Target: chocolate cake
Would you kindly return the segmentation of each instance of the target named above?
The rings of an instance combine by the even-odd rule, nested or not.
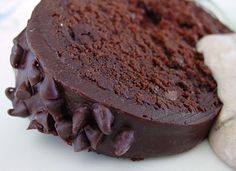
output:
[[[16,70],[16,88],[8,88],[5,93],[13,103],[13,107],[8,113],[13,116],[28,117],[32,120],[28,129],[36,129],[43,133],[57,135],[69,144],[73,145],[75,152],[87,149],[102,154],[118,157],[138,159],[181,153],[194,147],[206,137],[213,122],[222,107],[216,91],[217,86],[209,70],[204,64],[203,56],[196,52],[195,46],[198,40],[205,35],[213,33],[225,33],[231,31],[209,14],[192,2],[183,0],[75,0],[42,0],[35,9],[26,28],[14,41],[14,45],[10,59],[12,65]]]

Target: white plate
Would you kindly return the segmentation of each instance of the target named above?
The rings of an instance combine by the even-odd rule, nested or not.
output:
[[[22,171],[74,171],[78,170],[83,171],[90,171],[94,170],[99,171],[152,171],[156,170],[165,171],[228,171],[232,170],[228,167],[217,158],[210,148],[207,141],[204,142],[192,150],[183,154],[169,157],[144,160],[139,162],[133,162],[126,160],[120,160],[107,157],[93,153],[82,152],[80,153],[74,153],[72,148],[66,145],[58,138],[51,136],[46,136],[36,132],[37,131],[25,131],[29,123],[27,120],[17,118],[13,118],[7,115],[7,109],[11,107],[9,100],[4,95],[5,88],[9,86],[14,86],[14,73],[9,63],[9,59],[12,43],[12,39],[24,28],[33,8],[40,0],[0,0],[0,55],[0,109],[1,113],[0,122],[0,171],[13,171],[17,170]],[[220,15],[223,20],[233,28],[236,26],[231,21],[236,15],[232,9],[236,9],[235,5],[235,0],[215,0],[217,5],[221,6],[221,11],[228,11],[223,13],[227,17],[222,17],[222,12],[210,4],[208,0],[201,0],[202,3],[215,10],[216,14]],[[13,7],[7,8],[5,7],[9,5]]]

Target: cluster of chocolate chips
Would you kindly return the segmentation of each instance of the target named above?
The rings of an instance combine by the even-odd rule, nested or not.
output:
[[[98,146],[102,143],[105,138],[113,133],[112,127],[114,124],[115,118],[110,109],[101,104],[95,103],[91,105],[83,105],[72,115],[68,115],[65,106],[66,104],[64,99],[59,90],[60,89],[53,78],[43,70],[35,56],[29,49],[25,37],[25,32],[22,32],[16,40],[15,38],[14,46],[12,50],[11,61],[13,68],[17,69],[16,88],[10,88],[6,89],[6,96],[13,102],[13,108],[8,111],[11,116],[26,117],[30,116],[31,122],[28,129],[36,129],[43,133],[57,135],[69,144],[74,146],[76,152],[87,149],[96,150]],[[114,152],[118,157],[124,154],[130,149],[134,141],[134,131],[126,128],[119,132],[114,136],[112,144],[113,144]]]

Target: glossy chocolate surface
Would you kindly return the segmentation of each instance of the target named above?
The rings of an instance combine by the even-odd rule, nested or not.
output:
[[[43,133],[58,135],[69,144],[74,146],[76,152],[87,149],[111,156],[129,158],[135,160],[152,157],[175,154],[191,149],[205,138],[214,120],[222,107],[216,93],[216,84],[208,68],[204,65],[203,58],[194,49],[195,43],[200,37],[210,33],[229,32],[222,24],[191,2],[182,1],[176,7],[177,0],[166,1],[162,0],[156,2],[151,0],[147,1],[135,1],[118,0],[113,2],[107,0],[100,3],[81,0],[65,0],[51,1],[43,0],[35,9],[26,29],[15,39],[10,62],[17,69],[16,88],[9,88],[5,91],[7,96],[13,103],[13,109],[9,110],[9,115],[32,118],[28,129],[37,129]],[[168,19],[165,15],[169,5],[175,6],[177,14],[171,14]],[[102,18],[106,9],[108,13],[117,10],[121,19],[113,13],[115,18],[109,18],[110,14]],[[145,40],[143,48],[137,46],[136,57],[131,49]],[[192,23],[187,23],[183,21],[178,21],[177,13],[180,19],[192,18]],[[133,28],[136,32],[131,37],[127,36]],[[139,62],[145,65],[144,69],[138,69]],[[109,56],[106,61],[98,55]],[[118,42],[110,47],[110,40]],[[115,45],[122,45],[120,50],[116,49]],[[135,73],[133,79],[128,77],[131,73]],[[113,26],[109,24],[113,19],[116,24]],[[127,63],[125,59],[129,59],[135,63]],[[124,37],[119,24],[123,26]],[[151,60],[153,69],[149,72]],[[170,37],[175,37],[176,41],[171,41]],[[115,73],[119,74],[119,79],[115,77]],[[104,46],[99,48],[101,41]],[[192,9],[193,15],[188,15]],[[97,19],[92,15],[97,13]],[[115,27],[117,32],[111,32]],[[140,38],[135,42],[135,36]],[[184,9],[187,13],[180,13]],[[123,42],[128,42],[127,47]],[[110,72],[113,67],[115,72]],[[115,37],[110,37],[113,33]],[[148,39],[153,36],[153,40]]]

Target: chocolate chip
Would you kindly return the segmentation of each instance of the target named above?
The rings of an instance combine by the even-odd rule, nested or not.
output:
[[[50,133],[53,129],[54,121],[52,117],[50,116],[48,112],[42,112],[38,114],[36,114],[35,119],[36,121],[42,125],[44,129],[44,133]]]
[[[104,106],[96,103],[96,104],[93,105],[93,115],[97,123],[99,128],[104,134],[109,135],[112,133],[112,125],[114,121],[114,117],[110,110]]]
[[[88,146],[90,146],[87,138],[86,137],[85,133],[83,132],[81,132],[74,140],[73,142],[74,146],[74,150],[75,152],[79,152],[84,150],[88,148],[90,147]]]
[[[60,121],[63,117],[62,110],[61,112],[62,108],[63,103],[64,105],[64,100],[62,99],[59,99],[55,100],[43,100],[44,105],[48,108],[47,109],[54,119],[56,121]]]
[[[23,84],[22,82],[16,90],[15,96],[19,99],[25,100],[26,99],[30,98],[31,96],[31,91],[29,85],[28,86],[26,82],[23,82]]]
[[[43,99],[48,100],[55,100],[59,98],[59,93],[57,89],[56,85],[53,79],[54,78],[49,77],[45,77],[40,87],[40,94]]]
[[[42,78],[42,75],[39,68],[34,65],[32,65],[32,66],[28,71],[28,79],[30,83],[31,86],[33,86],[40,82]]]
[[[24,49],[16,43],[17,44],[13,44],[15,45],[13,46],[10,58],[10,61],[13,68],[18,68],[20,64],[20,62],[24,54]]]
[[[114,142],[115,154],[117,156],[121,156],[125,154],[130,148],[132,145],[134,141],[134,131],[129,129],[125,130],[124,130],[115,137]]]
[[[96,150],[98,146],[101,143],[103,136],[102,132],[99,131],[99,129],[91,127],[89,124],[87,127],[86,125],[85,129],[84,127],[85,133],[91,145],[92,149]]]
[[[5,92],[5,93],[9,100],[13,101],[15,96],[14,93],[15,95],[15,88],[12,88],[10,87],[6,89]]]
[[[89,113],[89,109],[86,107],[83,107],[79,108],[77,112],[73,115],[73,133],[75,136],[82,127],[83,127],[86,122],[86,118],[88,117]]]
[[[72,134],[72,122],[64,120],[62,121],[56,122],[55,126],[56,128],[56,130],[58,134],[62,139],[66,140],[70,138],[71,138]]]
[[[14,109],[10,109],[8,112],[9,115],[13,116],[24,117],[28,117],[30,115],[28,110],[24,103],[22,102],[18,103],[14,106]]]
[[[37,129],[39,131],[43,133],[44,131],[43,126],[35,120],[34,120],[32,121],[31,121],[29,126],[28,126],[27,130]]]

